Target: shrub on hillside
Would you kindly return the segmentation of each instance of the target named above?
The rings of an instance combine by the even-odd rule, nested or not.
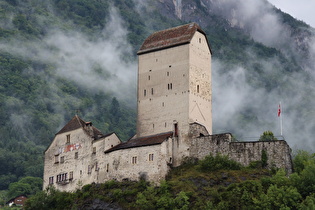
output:
[[[201,171],[208,171],[227,170],[239,170],[242,168],[241,164],[233,160],[231,160],[225,155],[218,154],[215,156],[214,156],[211,154],[207,156],[204,159],[199,161],[199,166]]]

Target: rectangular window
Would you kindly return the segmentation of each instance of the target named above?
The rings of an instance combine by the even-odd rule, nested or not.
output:
[[[95,164],[95,171],[98,171],[99,170],[98,163],[97,161]]]
[[[106,168],[106,172],[110,171],[109,170],[109,163],[107,163]]]
[[[93,147],[93,152],[91,153],[96,154],[96,147]]]
[[[151,88],[151,89],[151,93],[153,96],[154,92],[153,88]]]
[[[53,177],[49,177],[49,183],[50,185],[54,183],[54,177],[52,176]]]
[[[137,164],[137,156],[133,156],[135,157],[132,157],[132,164]]]
[[[167,76],[171,75],[169,74],[171,73],[167,72]]]
[[[88,165],[88,174],[91,174],[92,170],[91,165]]]
[[[73,172],[72,170],[69,174],[69,180],[73,180]]]
[[[146,96],[146,90],[144,90],[144,96]]]
[[[59,154],[57,155],[55,155],[55,163],[59,163]]]
[[[153,161],[154,154],[149,154],[149,161]]]
[[[64,163],[64,156],[63,156],[61,157],[60,158],[60,163]]]
[[[66,137],[66,144],[70,144],[70,135],[69,133]]]
[[[174,123],[174,137],[178,137],[178,124],[176,123]]]
[[[75,152],[75,159],[78,159],[78,152]]]

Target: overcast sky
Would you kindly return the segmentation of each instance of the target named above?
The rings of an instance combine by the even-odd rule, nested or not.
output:
[[[278,8],[294,17],[295,18],[301,20],[315,28],[315,0],[267,0]]]

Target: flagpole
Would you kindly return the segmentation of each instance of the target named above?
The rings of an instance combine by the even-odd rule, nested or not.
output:
[[[280,119],[280,135],[283,136],[283,132],[282,117],[281,102],[281,100],[279,104],[279,108],[278,113],[280,114],[278,114],[280,118],[279,121]]]

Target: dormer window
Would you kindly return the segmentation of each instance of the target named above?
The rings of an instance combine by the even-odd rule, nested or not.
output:
[[[69,133],[66,137],[66,144],[70,144],[70,135]]]

